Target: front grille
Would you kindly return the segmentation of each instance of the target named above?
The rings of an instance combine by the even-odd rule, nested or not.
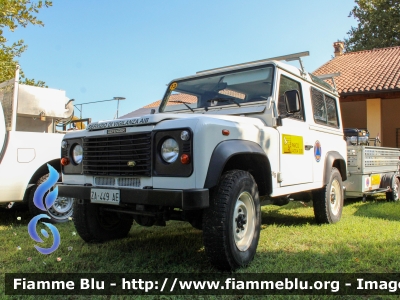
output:
[[[125,186],[136,187],[140,187],[141,183],[140,178],[118,178],[118,186]]]
[[[129,134],[114,136],[85,137],[83,143],[83,170],[84,174],[93,175],[122,176],[151,176],[151,132],[136,134]]]
[[[109,177],[95,177],[95,183],[96,185],[113,186],[115,185],[115,178]]]

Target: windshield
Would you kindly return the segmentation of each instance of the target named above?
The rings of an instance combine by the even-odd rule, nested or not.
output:
[[[257,69],[233,71],[230,73],[226,73],[185,80],[172,82],[169,86],[166,94],[160,106],[160,112],[183,111],[203,111],[216,106],[228,106],[240,107],[245,104],[260,101],[266,101],[272,92],[273,80],[273,66],[264,67],[266,66]]]

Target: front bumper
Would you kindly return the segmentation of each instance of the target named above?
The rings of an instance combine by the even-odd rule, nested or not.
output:
[[[185,210],[192,210],[205,208],[209,207],[209,189],[172,190],[158,189],[145,189],[119,188],[120,192],[120,204],[134,204],[159,206],[181,208]],[[91,188],[99,188],[101,187],[59,184],[58,184],[58,195],[62,197],[70,197],[90,201]]]

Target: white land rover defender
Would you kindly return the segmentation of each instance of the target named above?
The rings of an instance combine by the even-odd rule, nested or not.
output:
[[[344,196],[342,181],[346,180],[346,144],[344,140],[337,93],[329,84],[301,69],[279,62],[283,60],[295,60],[309,53],[305,52],[297,54],[199,72],[195,75],[174,80],[169,84],[158,111],[142,117],[91,123],[86,130],[66,134],[62,143],[62,163],[63,183],[59,185],[59,196],[74,197],[74,222],[78,233],[88,243],[126,237],[134,221],[142,226],[165,225],[167,220],[181,220],[190,222],[194,227],[203,230],[205,250],[213,265],[222,270],[232,270],[250,263],[256,253],[261,225],[260,196],[278,202],[312,191],[315,216],[317,223],[335,223],[341,218]]]

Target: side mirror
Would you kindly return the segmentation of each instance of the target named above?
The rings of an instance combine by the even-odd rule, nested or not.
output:
[[[287,112],[291,114],[291,113],[295,113],[300,111],[300,96],[298,91],[296,90],[289,90],[284,93],[286,108]]]

